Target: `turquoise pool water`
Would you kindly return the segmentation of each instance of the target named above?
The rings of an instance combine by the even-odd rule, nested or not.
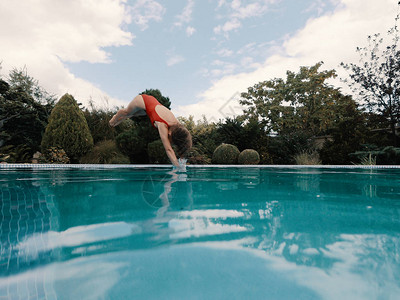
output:
[[[242,168],[188,168],[187,173],[174,173],[165,168],[137,168],[131,169],[88,170],[0,170],[0,216],[1,220],[0,285],[0,299],[357,299],[400,299],[400,169]]]

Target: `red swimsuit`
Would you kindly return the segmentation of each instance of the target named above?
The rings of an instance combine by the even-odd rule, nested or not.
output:
[[[146,112],[150,119],[152,125],[155,127],[154,124],[155,121],[162,122],[164,123],[169,127],[168,123],[159,116],[155,109],[157,107],[155,106],[161,105],[156,98],[155,98],[152,96],[143,94],[141,95],[143,99],[145,104]]]

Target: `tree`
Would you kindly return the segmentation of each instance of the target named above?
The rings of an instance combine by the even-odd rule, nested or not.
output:
[[[251,146],[246,146],[242,147],[241,143],[243,137],[243,119],[239,117],[228,117],[223,121],[219,121],[217,124],[216,131],[217,135],[216,137],[217,141],[216,141],[218,145],[223,143],[235,145],[241,151]]]
[[[188,161],[193,164],[207,164],[211,163],[211,159],[214,151],[218,145],[217,142],[217,138],[216,123],[209,123],[205,116],[203,116],[203,119],[195,122],[193,116],[189,116],[189,118],[181,117],[178,118],[181,123],[188,129],[192,136],[193,146],[188,156]]]
[[[343,63],[341,65],[351,73],[349,75],[350,79],[348,82],[353,91],[357,94],[364,105],[371,111],[376,111],[386,119],[391,131],[394,145],[398,144],[396,136],[396,123],[399,122],[400,114],[400,63],[399,32],[397,25],[399,18],[399,13],[395,19],[396,25],[387,32],[387,38],[391,38],[391,42],[387,45],[384,38],[383,39],[380,33],[368,36],[368,45],[362,48],[358,47],[356,51],[360,54],[360,60],[358,64],[352,63],[347,64]]]
[[[13,69],[10,73],[8,82],[0,78],[0,147],[3,147],[2,152],[12,154],[12,161],[19,162],[29,162],[34,152],[40,150],[40,143],[51,111],[54,106],[54,99],[42,88],[38,84],[38,82],[25,73],[27,71],[20,71]]]
[[[36,102],[46,106],[53,108],[56,100],[56,96],[47,92],[45,89],[40,86],[38,81],[29,75],[28,75],[26,66],[20,70],[15,68],[10,71],[9,75],[9,79],[8,81],[12,89],[13,88],[19,88],[24,91],[33,98]]]
[[[263,160],[269,163],[276,164],[295,164],[295,156],[298,154],[303,153],[311,149],[313,149],[312,140],[309,133],[305,131],[299,130],[294,130],[296,131],[289,132],[275,136],[271,136],[268,140],[266,146],[266,150],[264,155],[267,156]]]
[[[128,129],[132,126],[132,122],[124,122],[116,127],[110,127],[109,121],[116,112],[116,110],[112,110],[106,109],[96,108],[91,100],[88,107],[85,108],[83,112],[92,136],[94,144],[104,141],[109,140],[115,140],[116,136],[121,133]]]
[[[220,121],[216,126],[216,136],[215,138],[218,145],[222,143],[232,144],[238,147],[239,150],[242,151],[249,148],[255,149],[258,151],[262,152],[262,145],[267,143],[266,134],[262,127],[256,119],[252,118],[245,120],[244,116],[235,116],[237,117],[227,118],[223,121]]]
[[[328,132],[332,139],[325,142],[319,153],[323,164],[333,164],[338,165],[349,164],[353,162],[349,154],[359,150],[363,147],[362,145],[368,142],[371,138],[371,134],[368,134],[366,123],[366,115],[359,110],[357,103],[353,102],[354,103],[349,102],[343,109],[343,114],[341,117]]]
[[[65,93],[58,102],[52,111],[49,119],[49,123],[46,128],[41,145],[43,152],[51,147],[58,147],[63,148],[72,162],[77,162],[81,156],[85,154],[93,148],[93,140],[85,118],[76,101],[71,95]]]
[[[301,67],[297,74],[288,70],[286,80],[279,78],[261,82],[249,88],[247,92],[242,94],[241,104],[245,106],[245,117],[252,118],[258,119],[264,129],[268,132],[274,132],[278,134],[290,134],[294,131],[301,130],[309,133],[315,136],[325,133],[340,116],[343,112],[341,103],[352,101],[351,98],[343,96],[338,89],[328,85],[327,80],[336,77],[336,70],[318,71],[323,62],[320,62],[311,67]]]
[[[149,163],[149,158],[147,152],[147,148],[148,142],[145,135],[143,133],[142,126],[135,124],[127,130],[121,133],[116,137],[116,141],[117,145],[121,152],[129,157],[131,163]]]
[[[158,89],[147,89],[143,92],[139,94],[144,94],[149,95],[154,97],[163,105],[169,109],[170,109],[171,102],[169,98],[162,95],[161,91]]]

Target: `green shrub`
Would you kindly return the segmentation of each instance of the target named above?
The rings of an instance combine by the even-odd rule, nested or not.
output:
[[[212,163],[217,164],[236,164],[239,156],[240,152],[236,146],[229,144],[222,144],[216,148],[213,154],[212,159]]]
[[[48,149],[51,147],[58,147],[64,149],[71,161],[76,162],[85,154],[93,148],[93,140],[83,113],[80,109],[75,99],[70,94],[65,94],[58,102],[53,109],[49,118],[49,122],[46,128],[41,144],[42,150]]]
[[[80,159],[80,163],[91,164],[129,164],[130,162],[128,157],[121,153],[116,144],[115,141],[110,140],[106,140],[100,142],[96,144],[92,150]]]
[[[5,146],[1,148],[0,149],[0,162],[17,163],[21,163],[21,162],[25,163],[30,162],[30,161],[32,157],[32,149],[28,146],[24,144],[21,144],[16,146],[12,145]]]
[[[162,141],[160,139],[155,141],[148,144],[148,153],[149,159],[151,163],[158,163],[162,164],[169,163],[169,160],[167,155],[166,154]]]
[[[54,164],[68,164],[70,161],[66,153],[63,149],[56,147],[52,147],[48,149],[47,149],[41,153],[37,152],[37,154],[35,153],[34,157],[37,162],[37,163]]]
[[[148,142],[146,145],[145,137],[146,136],[142,135],[140,129],[136,129],[136,125],[131,128],[121,133],[116,137],[116,141],[117,145],[121,152],[129,157],[131,163],[148,163],[149,161],[147,152],[147,148]]]
[[[211,159],[205,154],[200,152],[196,147],[192,147],[192,149],[188,152],[187,156],[187,160],[188,164],[197,164],[206,165],[211,163]]]
[[[294,158],[296,154],[311,148],[310,141],[311,134],[307,132],[299,131],[293,131],[288,133],[269,138],[267,146],[268,146],[267,156],[265,159],[263,156],[263,161],[268,160],[275,164],[294,164],[295,162]],[[259,153],[264,154],[261,150]]]
[[[109,125],[109,121],[118,110],[118,108],[114,108],[113,110],[101,108],[96,108],[91,100],[88,106],[83,112],[93,139],[94,145],[101,141],[108,140],[115,140],[116,136],[125,131],[130,129],[133,125],[133,122],[130,118],[124,121],[116,127],[112,127]]]
[[[297,165],[321,165],[321,161],[318,152],[314,150],[315,151],[304,151],[296,155],[295,156],[294,158]]]
[[[255,165],[259,163],[260,161],[260,156],[258,152],[256,150],[252,149],[245,149],[239,154],[238,159],[238,163],[244,165]]]

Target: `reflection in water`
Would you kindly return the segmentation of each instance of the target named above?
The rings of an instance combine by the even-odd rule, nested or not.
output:
[[[101,298],[121,298],[130,293],[137,298],[173,298],[179,292],[186,299],[195,284],[210,291],[209,297],[228,298],[243,293],[243,297],[253,298],[270,293],[280,300],[299,294],[305,299],[390,299],[399,293],[400,263],[400,184],[396,170],[363,170],[280,169],[272,170],[253,169],[190,169],[185,172],[168,172],[164,170],[66,171],[59,172],[11,173],[1,181],[1,258],[0,295],[16,295],[22,298],[35,290],[49,300],[55,295]],[[176,289],[168,289],[169,277],[182,280],[170,285]],[[154,294],[154,285],[166,294]],[[225,293],[218,294],[223,286]],[[98,287],[93,295],[93,286]],[[248,291],[244,283],[252,288]],[[223,282],[221,278],[230,278]]]

